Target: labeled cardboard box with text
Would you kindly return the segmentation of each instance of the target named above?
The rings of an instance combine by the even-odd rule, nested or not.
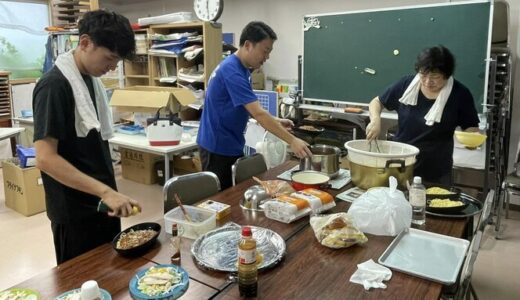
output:
[[[2,166],[4,183],[5,199],[6,206],[26,216],[30,216],[42,212],[46,210],[45,203],[45,195],[40,170],[34,167],[24,168],[20,168],[19,166],[7,161],[3,161]]]
[[[154,166],[156,162],[162,159],[162,157],[157,155],[152,154],[120,147],[119,149],[121,156],[122,173],[122,177],[139,183],[148,184],[152,184],[156,183],[158,179],[154,169]]]

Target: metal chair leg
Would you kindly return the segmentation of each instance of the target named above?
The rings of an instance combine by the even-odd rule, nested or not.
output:
[[[472,284],[470,282],[470,293],[467,293],[472,295],[470,296],[472,296],[474,300],[479,300],[479,299],[474,288]]]
[[[505,218],[508,219],[509,217],[509,212],[510,196],[509,190],[506,186],[505,193],[505,202],[506,206],[505,213]]]
[[[502,209],[504,201],[505,195],[507,192],[505,188],[505,182],[503,182],[502,185],[502,192],[499,198],[498,204],[496,208],[496,214],[495,233],[495,238],[500,240],[501,236],[501,229]]]

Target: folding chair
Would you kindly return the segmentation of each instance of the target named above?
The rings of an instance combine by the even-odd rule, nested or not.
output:
[[[473,287],[471,283],[471,278],[475,261],[477,257],[483,233],[482,231],[478,230],[474,236],[470,245],[466,259],[463,265],[460,281],[459,287],[455,296],[456,300],[467,298],[465,299],[471,299],[471,295],[475,300],[478,300],[477,294]],[[468,291],[470,292],[468,295]]]
[[[177,202],[175,201],[174,194],[177,194],[184,205],[190,205],[219,192],[220,188],[220,183],[218,177],[214,173],[205,171],[184,175],[176,176],[168,180],[165,184],[163,189],[164,201],[164,212],[166,213],[177,206]]]
[[[478,231],[484,231],[485,228],[489,221],[489,218],[493,204],[495,194],[495,190],[491,189],[488,193],[485,200],[481,213],[480,217],[475,230]]]
[[[260,174],[267,171],[267,165],[263,156],[263,155],[256,153],[249,156],[245,156],[238,159],[232,167],[232,178],[233,186],[241,182],[251,178],[256,175]]]
[[[510,197],[511,195],[520,196],[520,177],[517,177],[515,173],[511,173],[506,176],[501,185],[501,189],[496,211],[495,237],[500,240],[502,234],[501,230],[502,212],[505,201],[506,206],[505,209],[505,218],[507,219],[509,216],[509,211]]]

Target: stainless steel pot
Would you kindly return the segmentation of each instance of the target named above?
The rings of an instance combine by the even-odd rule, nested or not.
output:
[[[327,174],[330,178],[334,178],[339,174],[340,156],[341,151],[338,147],[327,145],[318,144],[310,147],[310,149],[313,154],[311,157],[307,157],[300,160],[300,171],[309,170],[321,172]]]

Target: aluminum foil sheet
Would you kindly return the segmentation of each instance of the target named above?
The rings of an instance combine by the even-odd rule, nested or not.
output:
[[[237,272],[238,248],[241,232],[241,226],[234,223],[229,224],[211,231],[200,237],[193,243],[191,250],[192,254],[200,266],[212,270],[228,272]],[[263,262],[258,266],[259,270],[269,268],[278,264],[284,257],[286,250],[285,242],[281,236],[272,230],[260,227],[250,226],[252,230],[253,236],[257,242],[257,252],[263,256]]]

